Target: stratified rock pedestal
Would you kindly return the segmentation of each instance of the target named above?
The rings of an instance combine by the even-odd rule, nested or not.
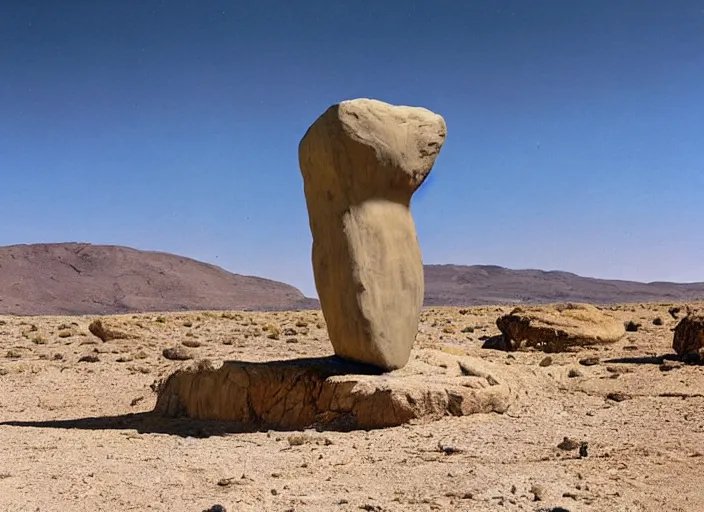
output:
[[[346,430],[394,427],[414,420],[429,421],[444,417],[507,411],[513,392],[504,377],[507,369],[475,358],[454,356],[438,351],[419,351],[403,369],[383,374],[374,374],[378,369],[349,362],[337,357],[304,359],[258,363],[237,361],[227,362],[217,369],[205,363],[175,372],[159,386],[155,412],[163,416],[234,422],[260,428],[296,429],[317,427]]]

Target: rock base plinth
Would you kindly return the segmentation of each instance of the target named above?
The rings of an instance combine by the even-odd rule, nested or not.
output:
[[[393,427],[413,421],[433,421],[449,415],[460,416],[478,413],[504,413],[509,406],[512,396],[505,369],[477,358],[450,355],[440,351],[422,350],[414,353],[408,365],[397,371],[381,374],[373,367],[352,363],[336,357],[264,362],[229,361],[217,368],[206,362],[176,371],[157,387],[158,397],[155,412],[162,416],[233,422],[262,428],[297,429],[320,427],[345,430]]]

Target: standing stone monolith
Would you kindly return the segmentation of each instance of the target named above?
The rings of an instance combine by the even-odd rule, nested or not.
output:
[[[312,259],[316,287],[333,348],[337,356],[391,370],[401,368],[407,363],[416,337],[424,292],[423,265],[414,222],[409,208],[412,195],[428,176],[446,137],[446,124],[442,117],[424,108],[392,105],[372,99],[354,99],[332,106],[309,128],[299,145],[299,159],[313,240]]]

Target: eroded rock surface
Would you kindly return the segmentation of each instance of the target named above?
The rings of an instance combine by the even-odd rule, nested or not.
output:
[[[407,363],[416,335],[424,291],[423,266],[414,223],[409,207],[412,195],[427,177],[445,140],[446,126],[442,117],[424,108],[391,105],[376,100],[356,99],[330,107],[308,130],[299,146],[299,163],[303,179],[313,241],[312,256],[316,287],[335,353],[341,357],[391,370],[401,368]]]
[[[508,369],[475,358],[456,356],[433,350],[422,350],[401,370],[379,375],[377,368],[348,362],[338,357],[303,359],[259,363],[235,361],[225,363],[217,370],[208,364],[201,364],[175,372],[159,386],[156,411],[163,416],[237,422],[264,428],[304,428],[315,426],[343,429],[367,429],[397,426],[413,420],[436,420],[448,415],[460,416],[477,413],[506,412],[513,396]]]
[[[510,348],[516,348],[521,345],[536,347],[549,351],[560,351],[572,346],[582,346],[617,342],[625,335],[625,328],[623,322],[591,305],[567,303],[558,305],[527,308],[516,308],[508,314],[498,318],[496,324]]]
[[[674,331],[673,344],[673,348],[677,354],[681,356],[698,352],[704,348],[704,314],[698,313],[690,313],[679,322]]]

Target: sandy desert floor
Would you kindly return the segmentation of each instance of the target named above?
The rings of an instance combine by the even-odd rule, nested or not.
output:
[[[204,312],[110,316],[104,321],[134,337],[103,343],[87,331],[92,317],[0,317],[0,511],[156,510],[201,512],[219,504],[227,511],[422,511],[435,510],[704,511],[704,365],[681,365],[671,354],[672,330],[677,321],[668,313],[668,305],[620,305],[615,314],[643,325],[614,345],[550,355],[553,363],[540,365],[547,355],[537,351],[503,352],[482,348],[482,338],[497,334],[495,319],[510,308],[425,308],[416,346],[469,355],[502,364],[524,378],[514,384],[525,387],[507,413],[455,417],[383,430],[346,432],[329,431],[229,433],[213,426],[180,420],[159,420],[149,414],[157,398],[150,385],[190,361],[169,361],[161,351],[179,345],[199,359],[260,361],[331,354],[321,312]],[[587,455],[580,458],[578,444],[587,442]],[[558,447],[566,436],[577,443],[571,446]]]

